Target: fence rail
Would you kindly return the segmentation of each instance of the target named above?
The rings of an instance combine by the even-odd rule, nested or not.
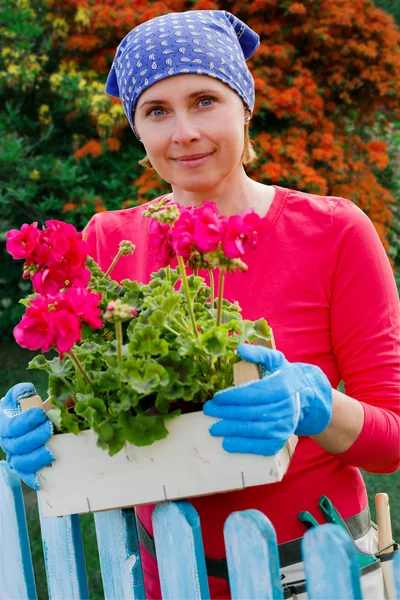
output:
[[[153,517],[154,534],[163,599],[180,600],[210,599],[199,516],[189,501],[159,503],[155,509]],[[233,599],[260,600],[280,600],[284,598],[280,575],[279,556],[275,530],[267,517],[256,509],[232,513],[225,522],[224,532],[231,595]],[[362,599],[359,568],[355,545],[347,534],[337,525],[328,524],[308,530],[304,536],[302,546],[308,598],[329,600]],[[0,599],[5,600],[37,599],[22,492],[19,478],[3,460],[0,464]],[[94,514],[97,540],[105,598],[109,600],[145,600],[145,595],[134,509],[117,509]],[[79,515],[56,518],[44,518],[39,509],[49,597],[53,600],[89,599]],[[396,552],[394,573],[395,599],[400,600],[400,552]]]

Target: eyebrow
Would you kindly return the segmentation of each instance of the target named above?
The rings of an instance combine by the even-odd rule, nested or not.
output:
[[[190,94],[185,97],[185,100],[187,100],[200,95],[203,94],[217,94],[219,93],[215,90],[211,89],[202,89],[204,90],[197,91]],[[165,99],[153,99],[155,100],[150,100],[142,103],[139,107],[139,109],[147,105],[162,104],[167,104],[169,100]]]

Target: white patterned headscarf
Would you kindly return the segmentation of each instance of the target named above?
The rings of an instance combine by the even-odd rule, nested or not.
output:
[[[211,76],[222,81],[233,89],[241,98],[252,114],[255,98],[254,81],[245,61],[254,54],[260,43],[260,36],[244,23],[229,12],[222,10],[194,10],[185,12],[169,13],[141,24],[128,33],[119,45],[107,81],[105,91],[108,95],[120,98],[126,115],[136,137],[140,139],[133,124],[135,107],[139,97],[143,91],[161,79],[187,73]]]

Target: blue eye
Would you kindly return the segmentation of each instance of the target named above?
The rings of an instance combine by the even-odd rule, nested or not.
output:
[[[152,115],[153,111],[163,111],[165,112],[163,108],[161,107],[155,107],[148,111],[147,116],[155,116],[157,115]],[[200,102],[207,100],[211,100],[213,104],[214,103],[216,99],[212,97],[206,96],[204,96],[199,99],[199,103]],[[208,105],[203,108],[208,108],[206,107],[213,105],[211,104]]]
[[[213,103],[215,99],[211,97],[202,97],[200,100],[200,102],[206,100],[212,100]]]

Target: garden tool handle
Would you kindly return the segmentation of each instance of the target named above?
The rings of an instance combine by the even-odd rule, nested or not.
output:
[[[243,384],[260,379],[260,373],[258,365],[243,360],[233,365],[233,377],[235,386]],[[271,339],[268,341],[260,338],[256,338],[253,342],[254,345],[259,345],[270,348],[276,351],[276,347],[272,329],[271,330]]]
[[[298,515],[299,520],[305,525],[307,529],[308,529],[319,526],[320,525],[309,511],[300,511]]]
[[[382,553],[387,553],[392,552],[391,544],[394,543],[392,532],[389,499],[388,494],[384,493],[377,493],[375,496],[376,512],[378,536],[378,552],[382,549]]]
[[[34,407],[42,409],[46,412],[51,409],[49,400],[43,401],[39,395],[35,395],[27,398],[21,399],[20,403],[23,413],[30,408],[34,408]]]

